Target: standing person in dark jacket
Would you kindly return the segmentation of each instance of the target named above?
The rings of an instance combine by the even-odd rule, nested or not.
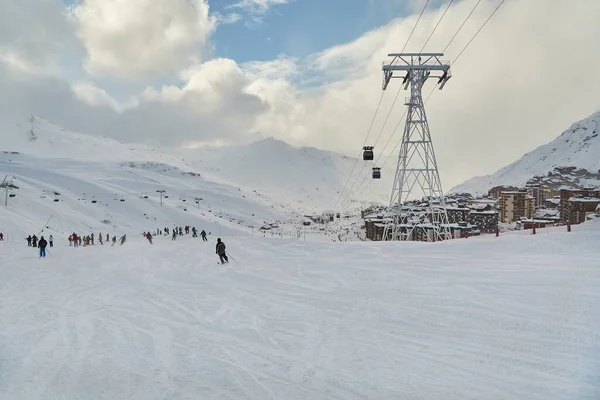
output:
[[[226,263],[228,263],[228,258],[226,254],[226,247],[224,243],[224,241],[223,243],[219,237],[217,240],[216,249],[216,253],[220,258],[221,264]]]
[[[40,255],[40,257],[45,257],[46,253],[46,250],[47,242],[42,235],[38,243],[38,244]]]

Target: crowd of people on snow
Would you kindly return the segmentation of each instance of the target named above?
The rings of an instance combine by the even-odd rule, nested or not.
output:
[[[68,236],[69,246],[74,247],[94,245],[96,243],[103,245],[105,241],[115,246],[117,242],[117,236],[111,236],[107,232],[104,236],[101,232],[96,236],[93,232],[88,235],[83,236],[74,232]],[[182,236],[191,232],[193,238],[198,238],[198,230],[194,227],[187,225],[171,228],[165,227],[162,229],[158,228],[153,231],[145,231],[141,234],[152,244],[153,237],[158,236],[167,236],[171,235],[171,240],[176,240],[177,236]],[[53,247],[54,241],[53,235],[50,234],[47,241],[42,235],[39,239],[35,234],[24,238],[27,242],[28,247],[34,247],[39,249],[40,257],[46,257],[46,247]],[[216,245],[216,254],[219,256],[221,264],[229,262],[224,242],[218,237]],[[204,242],[208,242],[207,235],[211,235],[211,232],[207,232],[203,229],[199,234]],[[127,241],[125,233],[119,240],[121,246]],[[4,241],[4,235],[0,232],[0,241]]]

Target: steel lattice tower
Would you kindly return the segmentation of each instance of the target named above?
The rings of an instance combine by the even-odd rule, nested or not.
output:
[[[382,68],[384,75],[382,90],[386,89],[395,71],[406,71],[405,75],[400,77],[405,90],[410,86],[410,97],[406,99],[407,110],[406,119],[390,201],[390,208],[395,211],[392,220],[386,224],[383,236],[384,240],[415,240],[420,236],[421,240],[436,241],[450,237],[448,226],[449,222],[440,177],[422,96],[422,89],[428,78],[437,78],[439,89],[443,88],[451,76],[449,63],[441,61],[442,53],[404,53],[400,54],[388,54],[394,59],[388,64],[384,63]],[[412,212],[405,205],[408,200],[417,199],[422,196],[429,205],[426,212]],[[430,76],[432,72],[440,72],[440,76]]]

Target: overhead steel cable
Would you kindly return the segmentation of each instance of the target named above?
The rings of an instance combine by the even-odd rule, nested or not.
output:
[[[467,43],[459,53],[452,64],[454,65],[460,57],[482,30],[495,14],[505,1],[506,0],[502,0],[490,15],[484,22]],[[467,17],[463,22],[459,28],[445,48],[444,51],[445,51],[456,37],[458,33],[462,28],[465,24],[467,20],[472,14],[475,9],[479,4],[482,0],[479,0],[475,5]],[[397,142],[392,151],[381,166],[381,168],[386,165],[389,160],[393,155],[399,145],[401,144],[402,138]],[[373,180],[369,180],[369,181],[361,190],[356,193],[361,194],[370,184]],[[425,105],[435,90],[435,86],[434,86],[424,102]],[[399,123],[396,127],[394,131],[397,129],[406,114],[406,110],[401,118]],[[360,185],[362,185],[366,179],[365,177]],[[386,145],[384,148],[388,146]]]

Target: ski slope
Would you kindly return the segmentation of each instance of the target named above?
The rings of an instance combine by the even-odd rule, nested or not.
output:
[[[10,179],[14,175],[17,188],[11,189],[8,207],[4,207],[5,195],[0,187],[0,230],[11,240],[22,241],[24,237],[38,233],[52,215],[49,226],[55,237],[66,237],[73,232],[83,235],[98,233],[141,235],[142,232],[159,228],[189,225],[226,235],[251,235],[253,225],[258,228],[266,222],[292,219],[296,216],[284,205],[271,203],[264,195],[243,189],[208,173],[199,173],[180,159],[142,145],[125,144],[108,138],[100,138],[67,131],[43,119],[32,117],[26,121],[5,132],[1,130],[2,138],[0,145],[0,183],[6,174]],[[157,189],[166,191],[162,203]]]
[[[483,237],[437,243],[330,243],[249,237],[223,237],[235,261],[223,266],[217,264],[214,233],[206,244],[187,235],[175,241],[159,236],[151,246],[140,237],[131,237],[124,246],[96,246],[72,248],[62,239],[45,259],[39,259],[35,250],[20,243],[0,242],[0,398],[25,400],[58,398],[67,399],[346,399],[464,400],[473,399],[600,399],[600,270],[598,266],[599,220],[576,226],[570,234],[563,228],[543,228],[534,236],[518,232],[497,237]]]

